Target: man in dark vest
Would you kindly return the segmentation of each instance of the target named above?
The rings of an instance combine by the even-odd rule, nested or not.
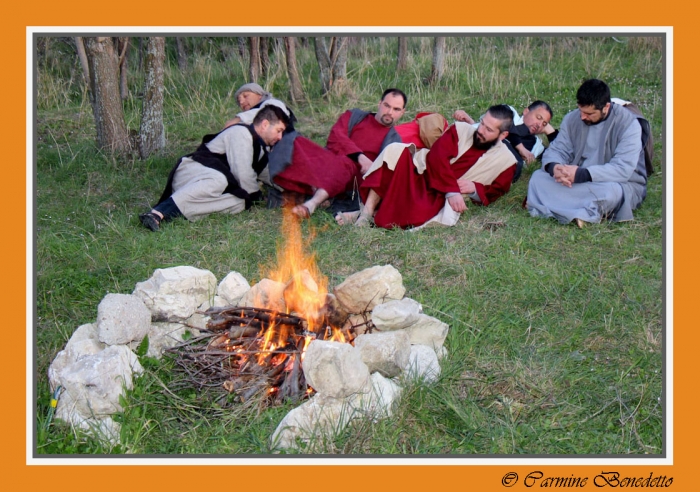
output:
[[[296,192],[306,199],[291,210],[300,217],[307,218],[328,198],[349,196],[355,200],[344,200],[352,210],[353,203],[359,209],[358,190],[364,174],[381,151],[390,143],[401,142],[401,138],[393,127],[404,114],[407,101],[406,95],[399,89],[392,88],[384,91],[376,113],[365,112],[359,109],[349,110],[342,114],[331,130],[325,148],[298,134],[294,139],[285,139],[284,144],[274,149],[270,155],[270,174],[274,183],[287,192]]]
[[[165,189],[157,205],[149,212],[139,215],[141,223],[153,232],[157,231],[162,221],[181,216],[193,221],[215,212],[238,213],[249,208],[253,202],[261,199],[259,180],[270,185],[267,166],[269,150],[281,139],[289,120],[283,109],[269,104],[258,111],[251,125],[237,124],[227,128],[217,134],[205,136],[196,151],[181,158],[170,173]]]

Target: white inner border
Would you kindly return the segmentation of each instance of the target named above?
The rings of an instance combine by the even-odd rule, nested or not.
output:
[[[26,171],[27,249],[26,264],[27,279],[26,334],[26,454],[26,465],[301,465],[500,465],[504,466],[557,465],[575,466],[586,465],[644,465],[646,473],[648,467],[673,464],[674,437],[673,410],[673,202],[673,28],[669,26],[606,27],[596,26],[483,27],[445,26],[434,27],[422,26],[347,27],[292,26],[281,27],[257,26],[182,27],[168,26],[89,26],[28,26],[26,30],[26,74],[27,86]],[[130,459],[123,457],[94,457],[34,458],[34,361],[33,346],[34,324],[34,274],[34,166],[34,60],[33,35],[54,35],[65,33],[89,35],[93,33],[145,33],[163,35],[199,33],[217,35],[273,33],[278,34],[331,33],[384,35],[393,33],[462,35],[467,34],[585,34],[598,35],[602,33],[639,35],[666,33],[666,70],[664,110],[666,129],[664,146],[665,152],[664,178],[665,182],[665,296],[665,380],[666,458],[609,458],[601,457],[579,458],[534,457],[518,458],[443,457],[429,458],[362,458],[285,456],[257,458],[218,457],[186,458],[147,457]]]

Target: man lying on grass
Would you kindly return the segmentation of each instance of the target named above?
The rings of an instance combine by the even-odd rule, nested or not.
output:
[[[357,226],[369,225],[372,221],[378,226],[386,228],[398,227],[402,228],[419,227],[431,222],[452,226],[456,224],[461,213],[467,208],[465,198],[482,205],[488,205],[509,191],[516,166],[516,159],[503,142],[512,123],[512,111],[507,105],[496,105],[490,107],[477,128],[467,123],[457,121],[428,149],[416,150],[413,144],[396,143],[389,145],[375,161],[365,176],[359,192],[365,205],[359,212],[338,213],[335,220],[342,225],[353,223]]]
[[[289,121],[287,114],[278,106],[268,105],[259,110],[251,125],[237,124],[226,128],[217,134],[206,135],[195,152],[181,158],[170,173],[165,189],[156,206],[150,211],[139,216],[141,223],[153,232],[158,231],[162,221],[182,216],[193,221],[215,212],[238,213],[249,208],[253,202],[262,199],[258,180],[270,185],[267,163],[269,150],[280,140]]]

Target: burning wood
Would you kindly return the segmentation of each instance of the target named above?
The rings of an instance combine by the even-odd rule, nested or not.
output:
[[[307,384],[301,367],[304,351],[312,339],[333,340],[351,342],[355,337],[355,331],[352,325],[344,329],[338,329],[328,325],[316,332],[310,331],[306,320],[293,314],[278,313],[272,310],[252,307],[211,308],[203,314],[211,316],[206,328],[199,337],[184,342],[170,349],[178,368],[185,375],[175,386],[194,387],[198,390],[209,388],[224,390],[228,394],[235,394],[237,400],[242,402],[260,394],[268,404],[275,404],[288,399],[299,402],[314,392]],[[324,313],[335,312],[333,307],[321,309]]]

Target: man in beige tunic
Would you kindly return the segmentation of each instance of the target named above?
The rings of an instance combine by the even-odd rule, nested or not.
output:
[[[153,232],[158,231],[162,221],[181,216],[193,221],[215,212],[235,214],[249,208],[256,201],[261,199],[259,180],[270,185],[267,163],[267,153],[281,138],[290,119],[280,107],[270,105],[260,109],[251,125],[237,124],[226,128],[218,134],[205,136],[202,143],[195,152],[181,158],[171,172],[165,189],[157,205],[149,212],[139,215],[141,223]]]

